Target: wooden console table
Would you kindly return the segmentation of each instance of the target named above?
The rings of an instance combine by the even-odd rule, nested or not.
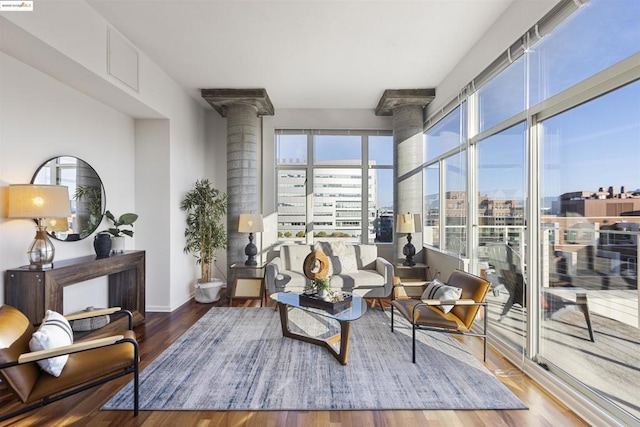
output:
[[[63,314],[63,288],[81,282],[103,276],[108,276],[109,306],[118,306],[133,312],[135,326],[144,321],[145,313],[145,251],[125,251],[124,253],[116,254],[103,258],[88,256],[59,261],[55,261],[53,268],[45,270],[31,270],[28,266],[7,270],[5,285],[5,302],[23,312],[33,324],[41,322],[47,308]]]

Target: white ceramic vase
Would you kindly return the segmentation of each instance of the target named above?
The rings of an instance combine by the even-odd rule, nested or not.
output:
[[[114,253],[122,253],[124,252],[125,242],[125,237],[123,236],[114,236],[111,238],[112,242],[111,249],[113,254]]]

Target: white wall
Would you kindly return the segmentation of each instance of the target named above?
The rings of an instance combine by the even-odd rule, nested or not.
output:
[[[134,177],[134,119],[119,112],[0,52],[0,187],[4,189],[8,184],[29,183],[35,170],[49,158],[60,155],[72,155],[80,158],[92,165],[103,180],[110,210],[121,213],[135,206]],[[0,271],[28,264],[26,250],[35,234],[34,221],[18,219],[6,219],[4,211],[0,218]],[[106,304],[106,290],[103,279],[102,286],[99,281],[65,290],[65,311],[75,311],[90,305],[100,307]],[[93,254],[92,237],[78,242],[54,242],[56,249],[56,259],[64,259]],[[127,248],[136,248],[136,235],[127,242]],[[1,287],[0,301],[4,301],[4,281]],[[106,221],[99,230],[107,227]],[[90,299],[95,293],[97,300]]]
[[[170,153],[170,121],[166,119],[137,119],[135,123],[135,154],[136,160],[135,177],[136,211],[141,219],[135,224],[135,236],[145,245],[138,248],[145,250],[147,260],[146,277],[147,287],[146,306],[149,311],[162,310],[167,304],[171,297],[170,286],[170,255],[167,249],[167,232],[158,232],[157,228],[159,223],[170,224],[170,199],[168,191],[148,191],[153,188],[162,189],[169,188],[170,175],[164,167],[144,167],[144,165],[168,165]],[[153,217],[153,221],[143,220]]]
[[[210,180],[213,186],[219,190],[226,192],[227,182],[227,177],[226,173],[227,169],[226,140],[227,131],[226,126],[226,119],[221,117],[217,111],[207,111],[207,121],[206,136],[208,143],[205,153],[205,174]],[[213,277],[221,279],[226,283],[228,272],[226,267],[227,263],[227,258],[226,251],[222,250],[216,253],[215,261],[216,267],[213,272]],[[226,216],[222,220],[226,225]],[[257,179],[260,179],[260,172]],[[199,270],[195,274],[199,275]]]
[[[183,253],[184,239],[184,215],[179,208],[180,201],[196,180],[206,176],[206,147],[218,144],[216,133],[210,140],[207,134],[206,110],[185,92],[139,50],[139,92],[134,91],[107,73],[107,35],[110,25],[92,8],[83,1],[65,2],[40,2],[32,13],[3,14],[0,18],[0,51],[5,52],[0,68],[2,89],[0,126],[0,185],[28,182],[37,166],[53,154],[71,154],[82,158],[94,166],[104,181],[107,195],[107,208],[115,212],[133,211],[141,215],[135,226],[136,235],[126,248],[147,250],[147,311],[171,311],[192,297],[196,269],[192,257]],[[26,264],[23,246],[30,243],[32,231],[24,238],[20,228],[29,228],[30,224],[18,226],[18,221],[1,219],[0,270]],[[57,259],[63,259],[94,253],[89,239],[78,243],[59,245]],[[64,302],[84,307],[85,295],[66,297]],[[6,112],[14,109],[35,117],[33,122]],[[45,84],[38,88],[24,78],[33,74]],[[32,67],[36,70],[22,74],[23,70]],[[53,111],[46,114],[40,104]],[[25,80],[17,86],[11,80]],[[113,122],[116,117],[127,125]]]

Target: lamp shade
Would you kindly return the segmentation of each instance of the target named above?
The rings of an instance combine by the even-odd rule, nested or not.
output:
[[[238,232],[260,232],[264,231],[263,224],[263,218],[261,214],[240,214]]]
[[[396,221],[396,233],[415,233],[414,215],[408,213],[406,214],[398,214]]]
[[[8,186],[8,218],[59,218],[71,216],[69,195],[67,186],[47,185],[19,184]]]

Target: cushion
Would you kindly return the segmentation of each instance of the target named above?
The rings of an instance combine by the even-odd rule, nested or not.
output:
[[[283,263],[282,267],[286,270],[292,270],[302,272],[303,270],[303,264],[306,257],[309,253],[311,249],[309,245],[295,244],[290,245],[283,245],[280,250],[281,255]]]
[[[358,271],[357,259],[354,246],[350,245],[345,245],[345,247],[342,251],[342,254],[338,258],[341,268],[340,274],[350,273],[354,273]]]
[[[376,268],[376,260],[378,256],[377,253],[378,253],[376,245],[372,244],[360,244],[354,247],[356,250],[356,255],[359,259],[358,268],[363,269],[370,269],[372,270]]]
[[[436,279],[431,281],[420,298],[424,300],[431,299],[446,301],[456,300],[460,299],[462,293],[462,289],[457,287],[449,286]],[[448,313],[453,307],[453,305],[442,305],[437,307],[445,313]]]
[[[64,316],[54,311],[47,310],[45,316],[41,325],[33,335],[29,343],[30,350],[33,351],[45,350],[73,344],[73,333],[70,325]],[[56,377],[60,375],[68,359],[68,355],[63,355],[52,358],[41,360],[36,363],[46,372]]]
[[[357,259],[354,245],[347,245],[342,241],[334,241],[332,242],[316,242],[314,245],[314,249],[323,251],[328,257],[330,261],[330,268],[328,274],[330,276],[337,274],[353,273],[358,271]]]

